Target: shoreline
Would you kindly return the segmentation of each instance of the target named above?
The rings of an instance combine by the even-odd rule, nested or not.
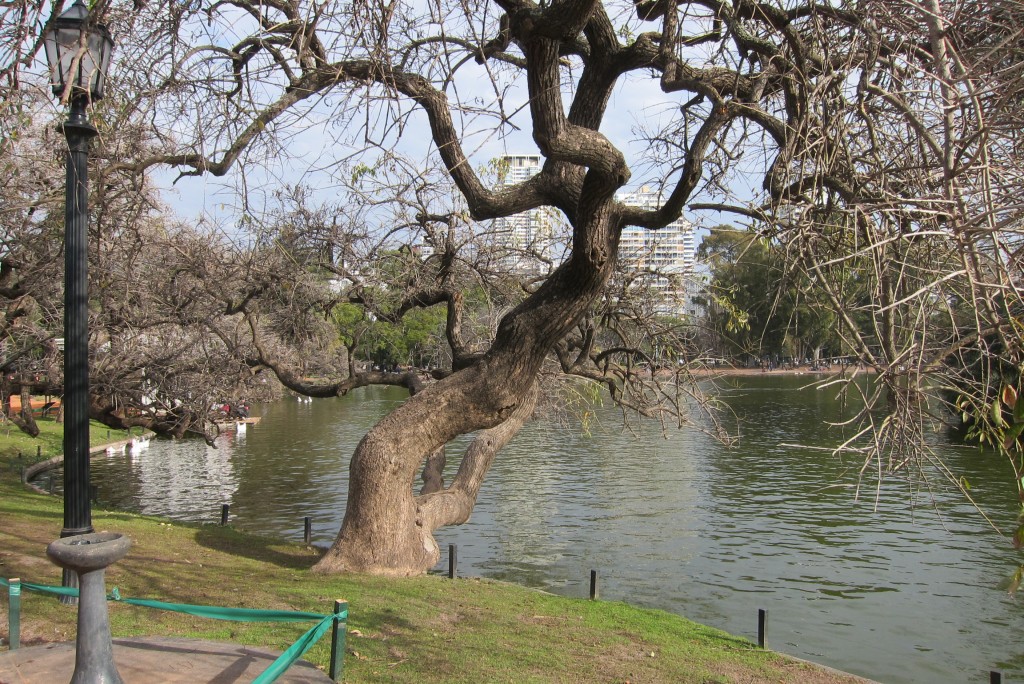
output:
[[[93,526],[129,534],[133,542],[132,553],[109,570],[108,583],[119,585],[125,596],[208,605],[285,608],[318,612],[334,598],[342,597],[352,605],[352,632],[345,666],[346,682],[379,681],[383,672],[393,681],[423,683],[457,681],[495,681],[496,672],[506,672],[509,663],[526,664],[536,681],[645,681],[651,684],[673,684],[684,681],[730,680],[764,684],[860,684],[871,681],[775,651],[760,650],[750,641],[662,611],[644,609],[621,601],[590,601],[540,592],[517,584],[477,578],[448,579],[437,574],[399,580],[358,575],[317,576],[308,571],[322,552],[316,548],[210,524],[186,524],[94,506]],[[59,584],[59,570],[45,559],[41,550],[59,534],[62,500],[21,484],[13,450],[0,455],[0,510],[6,526],[0,533],[0,562],[5,576],[45,584]],[[110,606],[113,633],[224,640],[223,627],[169,614],[155,630],[148,614],[126,606]],[[21,633],[23,646],[74,640],[74,612],[56,602],[29,596],[25,604]],[[283,650],[298,636],[293,626],[263,627],[258,625],[233,628],[229,642]],[[423,640],[425,633],[462,646],[438,661],[432,639]],[[490,656],[464,660],[486,641]],[[314,649],[308,659],[322,667],[328,654]],[[581,673],[578,679],[563,679],[563,665]],[[571,635],[559,633],[558,625],[572,626]],[[89,451],[102,454],[105,444],[96,444]]]
[[[852,377],[856,375],[874,373],[874,370],[865,367],[837,366],[827,369],[814,370],[802,367],[792,368],[777,368],[770,370],[766,370],[759,368],[745,368],[729,366],[727,367],[703,367],[690,370],[690,374],[696,377],[750,377],[787,375],[785,376],[804,375],[822,377],[834,377],[847,376]]]
[[[507,582],[480,578],[429,575],[401,579],[363,575],[315,575],[308,570],[321,553],[310,546],[240,532],[229,526],[185,524],[102,508],[94,512],[95,529],[115,529],[132,539],[132,552],[107,570],[107,585],[118,585],[123,596],[225,607],[237,606],[323,612],[334,596],[350,602],[349,634],[344,667],[346,682],[389,681],[423,684],[456,681],[496,681],[514,668],[532,681],[583,683],[593,681],[644,681],[653,684],[710,681],[741,681],[753,684],[876,684],[871,680],[777,651],[759,648],[751,641],[664,611],[646,609],[624,602],[565,597]],[[60,501],[18,487],[0,466],[0,506],[7,528],[0,533],[0,562],[7,576],[42,584],[59,585],[59,570],[40,556],[46,542],[58,534]],[[281,650],[293,642],[300,633],[293,626],[265,627],[266,623],[234,623],[228,638],[221,623],[169,613],[153,624],[152,613],[129,606],[111,604],[111,628],[116,638],[146,634],[155,639],[190,638]],[[20,640],[24,647],[74,642],[75,613],[56,601],[33,596],[24,602]],[[303,657],[322,669],[327,663],[327,647],[320,643]],[[442,657],[436,651],[439,642],[448,644]]]

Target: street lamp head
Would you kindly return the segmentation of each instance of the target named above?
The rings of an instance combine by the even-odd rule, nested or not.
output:
[[[88,10],[81,0],[77,0],[69,9],[53,20],[44,37],[45,50],[50,72],[50,80],[55,96],[62,98],[66,95],[71,100],[84,96],[93,101],[103,98],[106,75],[114,42],[106,26],[98,24],[93,26],[88,26]]]

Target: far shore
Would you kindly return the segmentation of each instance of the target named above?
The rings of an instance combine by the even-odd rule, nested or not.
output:
[[[875,372],[863,366],[848,366],[834,365],[826,368],[813,369],[806,367],[778,367],[770,370],[759,368],[750,368],[730,366],[711,366],[691,369],[691,374],[704,377],[731,376],[757,376],[790,375],[835,376],[869,373]]]

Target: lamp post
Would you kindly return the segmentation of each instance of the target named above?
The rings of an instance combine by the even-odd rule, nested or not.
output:
[[[61,537],[93,533],[89,496],[88,299],[87,255],[88,197],[87,167],[89,142],[98,132],[87,120],[86,105],[102,98],[113,42],[107,28],[101,25],[89,25],[89,12],[81,0],[77,0],[70,8],[52,21],[43,38],[54,95],[70,104],[70,116],[61,128],[67,139],[65,224],[64,369],[64,521]],[[76,582],[65,571],[65,586]]]

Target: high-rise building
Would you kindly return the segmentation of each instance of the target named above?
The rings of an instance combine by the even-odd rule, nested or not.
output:
[[[503,157],[501,161],[503,167],[504,177],[503,185],[512,185],[524,182],[528,180],[538,173],[542,167],[542,157],[539,155],[509,155]]]
[[[689,222],[681,218],[662,228],[654,230],[630,226],[623,229],[620,240],[619,253],[620,261],[625,268],[635,271],[645,271],[650,273],[652,289],[660,296],[655,308],[661,313],[667,315],[679,315],[690,313],[692,308],[696,238],[694,226]],[[660,194],[645,186],[636,192],[620,194],[617,199],[628,206],[654,210],[661,206],[663,199]]]
[[[538,208],[495,220],[495,228],[509,253],[502,258],[503,265],[516,274],[539,275],[548,269],[554,250],[554,221],[551,213],[542,208]],[[526,181],[541,171],[543,159],[540,155],[509,155],[501,159],[503,179],[499,187],[515,185]]]

